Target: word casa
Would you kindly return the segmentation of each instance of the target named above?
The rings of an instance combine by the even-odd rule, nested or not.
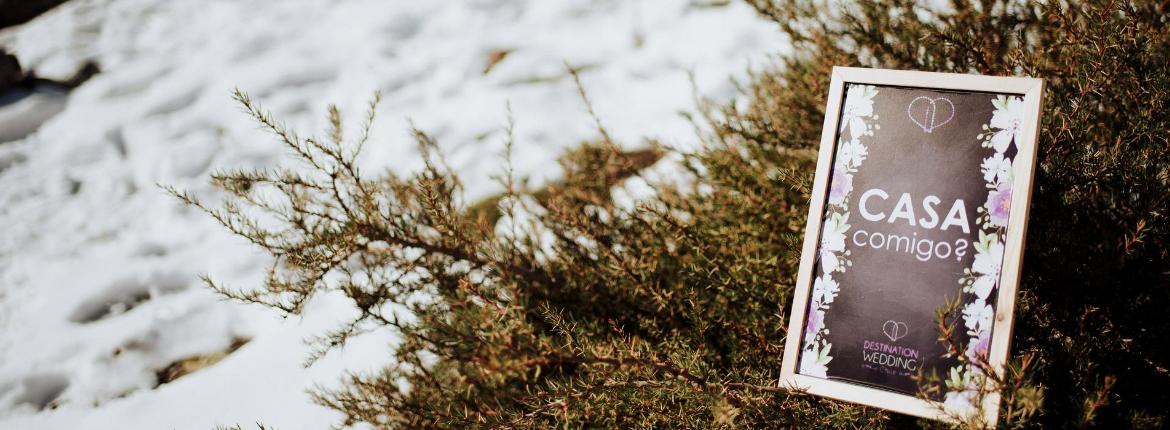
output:
[[[918,226],[928,229],[938,227],[940,231],[945,231],[949,228],[956,227],[960,228],[964,234],[970,234],[971,230],[964,201],[960,199],[955,200],[940,226],[938,213],[935,208],[941,201],[938,197],[931,195],[923,198],[920,205],[926,217],[917,218],[912,203],[912,196],[908,193],[903,193],[887,217],[885,211],[875,212],[876,209],[882,207],[880,202],[888,202],[890,195],[883,190],[875,188],[869,190],[862,194],[859,200],[859,209],[862,217],[869,221],[879,221],[886,218],[890,224],[902,220],[912,226]]]

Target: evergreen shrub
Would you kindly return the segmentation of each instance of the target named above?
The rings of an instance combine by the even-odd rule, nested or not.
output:
[[[831,67],[839,65],[1046,78],[1048,84],[1010,369],[1001,378],[1001,427],[1162,427],[1170,408],[1167,307],[1170,303],[1170,140],[1170,6],[1161,1],[953,1],[940,12],[910,0],[861,0],[839,8],[819,1],[748,0],[792,39],[795,51],[752,75],[742,89],[746,104],[718,106],[701,101],[697,129],[705,149],[680,155],[686,180],[654,185],[654,195],[632,204],[616,204],[610,192],[668,149],[623,152],[599,126],[601,138],[563,155],[565,178],[538,191],[523,190],[505,173],[501,182],[504,193],[477,205],[463,201],[458,175],[446,167],[434,141],[420,130],[414,134],[427,166],[411,176],[364,172],[355,166],[369,129],[355,143],[342,139],[340,113],[331,109],[332,129],[327,139],[304,139],[286,129],[240,92],[240,102],[310,168],[221,172],[212,181],[232,196],[222,204],[202,206],[226,227],[272,253],[276,260],[263,287],[237,290],[211,283],[212,288],[229,297],[298,314],[316,293],[339,290],[352,300],[358,317],[314,342],[322,352],[368,330],[394,330],[400,338],[380,372],[347,375],[343,389],[313,391],[317,402],[345,413],[344,425],[367,423],[377,428],[421,427],[818,428],[938,427],[942,424],[777,388],[777,384]]]

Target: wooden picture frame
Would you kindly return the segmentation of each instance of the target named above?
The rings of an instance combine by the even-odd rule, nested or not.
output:
[[[779,385],[820,396],[877,407],[915,416],[952,421],[957,416],[971,416],[978,413],[986,423],[994,425],[998,419],[999,395],[993,392],[981,397],[981,401],[971,409],[963,409],[939,400],[931,400],[853,380],[836,378],[829,375],[822,377],[802,374],[800,361],[810,345],[816,346],[814,338],[810,333],[810,318],[816,317],[815,326],[821,326],[826,339],[830,333],[824,314],[817,314],[817,306],[825,306],[822,302],[809,303],[814,293],[814,281],[820,281],[816,274],[823,272],[826,279],[833,273],[821,259],[823,249],[821,242],[826,221],[831,189],[831,176],[837,175],[839,145],[846,143],[845,131],[855,125],[842,123],[854,120],[844,112],[847,92],[856,86],[878,92],[885,88],[901,90],[926,90],[955,93],[957,97],[968,94],[998,97],[1001,104],[1006,105],[1005,100],[1011,100],[1022,124],[1013,133],[1014,157],[1006,175],[1013,175],[1009,186],[1000,185],[1000,194],[1006,193],[1011,212],[997,238],[1002,241],[1003,256],[994,298],[988,297],[985,304],[993,307],[994,316],[986,342],[990,344],[981,352],[993,371],[1002,372],[1009,355],[1017,288],[1020,280],[1022,256],[1036,156],[1038,129],[1041,114],[1044,80],[1033,78],[1001,77],[859,68],[835,67],[832,73],[818,161],[812,190],[808,219],[794,297],[791,305],[787,339]],[[911,101],[901,122],[909,118],[909,128],[921,127],[927,137],[939,127],[936,123],[946,113],[942,97],[932,99],[927,95]],[[826,297],[822,290],[818,297],[822,300],[841,302],[866,285],[840,285],[832,297]],[[998,149],[1002,142],[1001,130],[983,125],[988,134],[979,134],[978,138],[984,140],[983,148],[990,148],[987,143],[994,137],[993,150],[1003,152]],[[898,335],[905,336],[905,324],[891,320],[894,324],[891,332],[888,324],[882,327],[889,339],[899,341]],[[960,286],[964,281],[960,279],[958,284],[952,284],[957,297],[970,296],[975,301],[981,292],[965,293]],[[973,212],[981,217],[985,214],[992,220],[991,205]],[[873,238],[869,242],[859,241],[859,233],[854,233],[854,243],[874,245]],[[960,109],[948,100],[952,119]],[[876,143],[869,145],[869,158],[875,158]],[[884,133],[879,129],[870,128],[871,135],[861,134],[867,139],[873,138],[872,133]],[[861,197],[858,210],[865,214],[865,199]],[[833,358],[829,358],[821,367],[831,369]],[[897,199],[895,192],[889,192],[888,203]],[[855,329],[844,325],[838,325],[838,330]],[[993,178],[988,193],[995,193]],[[894,225],[895,217],[891,215],[890,222],[881,225]],[[920,230],[926,223],[927,219],[920,219]],[[822,352],[828,356],[829,347],[824,347]],[[810,360],[818,359],[816,353],[812,353]],[[911,214],[909,225],[915,225]],[[937,258],[938,264],[944,264],[942,258]],[[815,339],[822,339],[818,330]],[[980,237],[984,231],[977,227]],[[983,205],[983,200],[972,204]],[[945,205],[940,205],[939,210],[945,210]],[[964,325],[961,321],[958,325],[961,330]],[[978,146],[980,141],[969,142]],[[862,142],[855,137],[853,143]],[[960,263],[964,257],[956,257]],[[993,198],[988,197],[988,206]],[[941,254],[937,246],[933,249]],[[983,112],[984,117],[991,114]]]

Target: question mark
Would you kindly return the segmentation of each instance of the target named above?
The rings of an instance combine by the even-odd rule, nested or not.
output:
[[[955,253],[957,257],[957,260],[961,261],[962,257],[964,256],[969,243],[966,239],[958,239],[956,242],[956,246]]]

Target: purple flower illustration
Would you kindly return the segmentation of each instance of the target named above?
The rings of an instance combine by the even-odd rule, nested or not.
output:
[[[967,346],[966,355],[971,362],[978,363],[982,363],[987,357],[990,339],[990,330],[981,330],[977,338],[972,338]]]
[[[989,192],[988,200],[985,206],[987,210],[992,224],[1001,227],[1007,226],[1012,198],[1012,194],[1013,182],[1001,182],[995,190]]]
[[[809,315],[808,316],[805,335],[806,339],[813,339],[823,326],[824,320],[824,311],[819,309],[822,305],[818,300],[814,300],[810,305]]]
[[[852,176],[842,164],[836,163],[830,178],[830,186],[828,203],[832,205],[839,205],[843,204],[847,196],[852,190]]]

